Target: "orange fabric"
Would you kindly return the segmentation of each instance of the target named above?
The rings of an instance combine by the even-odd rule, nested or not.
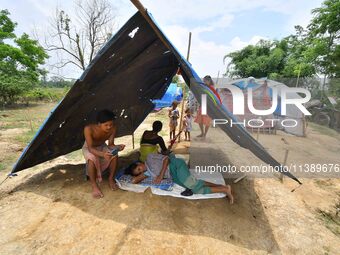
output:
[[[205,126],[210,126],[212,121],[212,119],[207,115],[202,115],[201,110],[201,108],[199,108],[197,114],[196,119],[195,117],[195,122],[199,124],[203,124]]]

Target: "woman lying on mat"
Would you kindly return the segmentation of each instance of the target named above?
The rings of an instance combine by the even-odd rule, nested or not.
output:
[[[160,121],[155,121],[152,126],[152,130],[146,130],[143,134],[141,139],[140,154],[140,159],[143,163],[147,158],[147,156],[151,153],[158,153],[158,149],[160,146],[162,153],[166,153],[167,151],[163,138],[159,135],[158,134],[162,129],[162,122]]]
[[[163,178],[172,178],[173,182],[181,186],[191,190],[196,194],[224,193],[226,194],[231,204],[233,204],[234,199],[232,194],[230,185],[221,185],[215,184],[201,180],[197,180],[190,172],[184,160],[176,157],[172,154],[168,156],[163,155],[159,154],[149,154],[145,163],[141,162],[137,162],[132,164],[125,170],[125,174],[133,176],[132,183],[136,184],[142,181],[150,176],[154,179],[154,183],[159,184]]]

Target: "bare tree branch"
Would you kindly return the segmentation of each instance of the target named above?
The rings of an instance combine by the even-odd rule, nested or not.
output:
[[[51,51],[55,51],[62,56],[63,52],[69,58],[61,58],[59,63],[53,66],[57,68],[63,68],[69,64],[72,64],[83,70],[85,70],[87,66],[93,59],[100,49],[107,41],[111,35],[115,22],[114,10],[108,0],[75,0],[75,16],[70,17],[64,10],[57,8],[55,16],[51,24],[51,28],[49,32],[49,40],[45,40],[46,50]]]

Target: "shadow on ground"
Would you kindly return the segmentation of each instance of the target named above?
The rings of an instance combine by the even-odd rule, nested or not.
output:
[[[16,192],[32,193],[48,198],[52,205],[49,210],[53,212],[53,202],[56,208],[58,204],[63,203],[92,216],[94,225],[97,219],[117,222],[127,226],[123,234],[117,236],[119,245],[115,246],[113,254],[117,254],[125,242],[129,242],[127,237],[132,229],[160,231],[166,233],[207,237],[251,250],[260,250],[271,253],[280,253],[278,246],[274,238],[263,208],[254,188],[254,182],[250,180],[245,180],[233,186],[237,202],[231,207],[225,199],[216,199],[192,201],[178,198],[157,196],[148,191],[142,194],[124,191],[110,191],[105,180],[101,185],[105,198],[98,200],[92,199],[90,192],[90,184],[84,180],[84,164],[75,165],[65,164],[50,168],[32,177],[9,192],[9,196],[15,196]],[[134,159],[137,155],[133,154],[125,158],[121,158],[119,163],[120,167]],[[25,214],[25,208],[22,208],[22,218]]]

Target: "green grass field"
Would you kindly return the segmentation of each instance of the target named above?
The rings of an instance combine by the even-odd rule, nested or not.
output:
[[[0,111],[0,145],[4,149],[0,151],[3,155],[0,158],[0,171],[10,171],[13,165],[17,160],[21,154],[22,149],[24,149],[33,138],[38,130],[50,113],[58,103],[54,102],[45,103],[41,102],[39,103],[30,103],[29,106],[21,105],[17,105],[6,108],[2,108]],[[152,123],[155,119],[162,121],[164,125],[160,135],[165,138],[169,138],[168,125],[168,121],[167,110],[165,109],[156,113],[151,113],[146,119],[140,127],[135,132],[135,145],[138,146],[141,136],[145,129],[149,129],[152,127]],[[122,143],[127,144],[127,149],[124,153],[128,153],[132,146],[131,136],[126,136],[117,139],[116,143]],[[68,154],[64,156],[70,160],[82,160],[82,154],[80,150]],[[9,143],[21,148],[21,151],[17,150],[6,149]]]

